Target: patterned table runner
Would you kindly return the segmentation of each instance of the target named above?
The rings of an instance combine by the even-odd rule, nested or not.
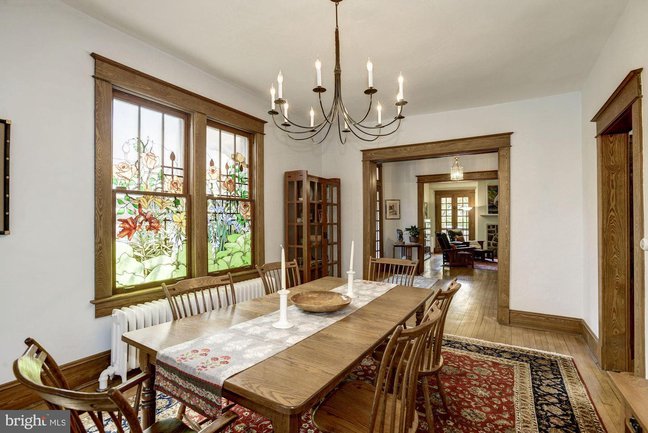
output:
[[[288,348],[340,320],[377,298],[397,285],[363,280],[355,280],[354,285],[354,298],[348,307],[337,312],[320,314],[306,313],[294,306],[288,307],[288,320],[295,325],[289,329],[276,329],[271,325],[279,319],[279,311],[237,324],[207,337],[201,337],[160,351],[157,356],[156,388],[180,401],[205,416],[213,418],[220,414],[222,386],[226,379]],[[331,290],[340,293],[346,293],[347,284]]]

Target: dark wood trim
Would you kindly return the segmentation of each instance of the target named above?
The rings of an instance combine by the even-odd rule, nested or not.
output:
[[[3,141],[0,145],[0,157],[2,160],[0,167],[0,182],[2,194],[0,198],[0,235],[10,235],[10,175],[11,177],[10,162],[11,120],[0,119],[0,136]]]
[[[264,203],[264,133],[256,133],[254,136],[254,146],[251,152],[253,161],[257,161],[254,167],[255,173],[251,192],[255,202],[253,210],[254,214],[254,245],[255,263],[260,265],[265,263],[265,234]]]
[[[510,310],[510,325],[520,327],[543,330],[563,332],[578,334],[582,334],[582,319],[555,315],[514,310]]]
[[[363,157],[363,161],[382,162],[388,162],[403,161],[460,155],[488,153],[496,152],[501,148],[510,147],[510,138],[512,132],[489,135],[421,143],[386,147],[366,149],[362,150]]]
[[[207,117],[202,113],[196,113],[192,118],[191,123],[192,135],[193,139],[190,147],[188,160],[191,160],[189,177],[191,185],[191,190],[195,197],[206,197],[206,149]],[[192,263],[192,276],[197,277],[206,276],[208,272],[208,246],[207,225],[202,223],[192,223],[190,229],[191,249]],[[190,202],[191,213],[194,219],[200,218],[205,219],[207,215],[207,200],[202,199],[198,200],[195,199]]]
[[[491,180],[498,179],[498,170],[489,170],[491,171],[486,171],[468,172],[464,173],[464,180],[468,181],[472,181]],[[417,183],[426,183],[447,182],[451,181],[449,173],[442,173],[444,174],[422,175],[416,175]]]
[[[635,69],[628,74],[592,119],[596,123],[598,163],[597,162],[599,235],[599,334],[597,352],[602,368],[619,370],[631,368],[635,375],[645,377],[646,346],[645,341],[645,274],[644,253],[639,246],[639,241],[644,235],[643,161],[642,106],[641,69]],[[624,134],[632,130],[631,158],[632,182],[632,207],[623,206],[622,212],[611,218],[604,214],[602,195],[604,190],[608,185],[603,177],[609,177],[609,172],[604,165],[604,161],[609,162],[610,156],[603,154],[605,144],[610,142],[611,134]],[[632,235],[632,269],[626,272],[632,274],[634,300],[632,304],[627,303],[619,304],[623,294],[618,293],[616,271],[608,268],[611,262],[604,256],[609,248],[605,248],[604,238],[612,221],[625,221],[630,218],[630,212],[633,220]],[[620,326],[624,327],[623,335],[628,336],[632,329],[634,336],[634,363],[626,362],[620,358],[629,358],[625,350],[619,349]],[[634,318],[633,324],[628,316],[631,307]],[[618,186],[618,182],[609,184]],[[626,341],[623,346],[630,345]],[[618,192],[612,196],[618,197]]]
[[[376,184],[376,164],[381,163],[452,156],[467,154],[498,153],[498,172],[500,201],[498,222],[499,226],[498,273],[498,322],[502,324],[509,324],[510,272],[510,143],[512,132],[505,133],[399,146],[383,147],[362,150],[363,160],[363,271],[368,272],[369,260],[375,250],[375,206]],[[419,218],[419,226],[423,225]]]
[[[643,68],[633,70],[629,73],[591,120],[596,123],[597,131],[597,135],[601,134],[607,129],[634,103],[636,99],[641,98],[642,94],[641,87],[641,74]]]
[[[97,383],[97,380],[102,371],[110,365],[110,351],[106,351],[62,365],[61,368],[63,373],[71,387],[75,389],[85,388],[93,383]],[[7,410],[18,409],[26,409],[41,401],[37,395],[16,381],[12,381],[0,385],[0,408]]]
[[[115,86],[137,94],[157,100],[166,105],[171,103],[183,111],[197,111],[202,112],[215,120],[246,131],[263,133],[266,121],[170,83],[147,74],[95,53],[90,54],[95,60],[95,77],[110,82]]]

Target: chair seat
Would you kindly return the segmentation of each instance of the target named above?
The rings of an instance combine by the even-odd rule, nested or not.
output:
[[[156,422],[144,431],[144,433],[188,433],[195,432],[180,420],[176,418],[168,418]]]
[[[375,390],[371,384],[361,381],[352,381],[345,384],[328,397],[315,411],[313,415],[313,421],[316,427],[325,433],[369,433],[369,426]],[[418,424],[418,416],[414,413],[415,418],[410,431],[414,433]],[[386,426],[391,422],[391,417],[387,413]],[[397,414],[400,410],[400,401],[396,401]],[[377,425],[374,431],[382,431]],[[400,431],[397,424],[394,431]],[[393,399],[392,394],[387,397]]]

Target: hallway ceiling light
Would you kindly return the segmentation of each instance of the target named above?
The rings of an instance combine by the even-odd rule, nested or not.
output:
[[[455,159],[454,163],[451,168],[450,177],[451,181],[457,181],[462,180],[464,179],[463,168],[459,163],[458,157],[455,157]]]
[[[373,85],[373,65],[370,59],[367,63],[368,87],[363,93],[369,97],[369,103],[366,113],[358,120],[350,115],[343,101],[341,86],[340,45],[338,22],[338,7],[341,0],[332,0],[335,4],[336,23],[335,34],[335,57],[333,102],[327,112],[324,107],[322,100],[322,94],[327,91],[322,85],[321,69],[322,65],[318,58],[315,63],[316,73],[316,86],[313,90],[317,95],[322,119],[316,123],[315,110],[311,107],[309,113],[310,122],[309,126],[299,124],[290,119],[288,113],[289,104],[283,93],[284,76],[280,70],[277,79],[277,89],[272,85],[270,90],[271,96],[271,110],[267,113],[271,115],[276,126],[294,140],[312,140],[320,143],[324,141],[335,124],[337,124],[338,137],[341,143],[345,143],[349,132],[359,139],[370,142],[394,133],[399,129],[403,116],[402,111],[407,102],[404,98],[403,87],[404,80],[402,74],[398,76],[398,91],[395,104],[396,116],[385,124],[382,123],[383,107],[379,101],[376,106],[376,122],[371,122],[367,120],[372,110],[373,102],[373,95],[377,93],[377,89]]]

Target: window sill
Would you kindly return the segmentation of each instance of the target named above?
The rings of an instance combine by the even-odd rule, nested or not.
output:
[[[116,294],[109,297],[90,301],[95,307],[95,318],[110,316],[113,310],[141,303],[149,302],[155,300],[164,298],[164,293],[161,287],[155,287],[136,291],[129,293]],[[236,282],[252,279],[258,277],[258,273],[254,268],[232,274],[233,280]]]

